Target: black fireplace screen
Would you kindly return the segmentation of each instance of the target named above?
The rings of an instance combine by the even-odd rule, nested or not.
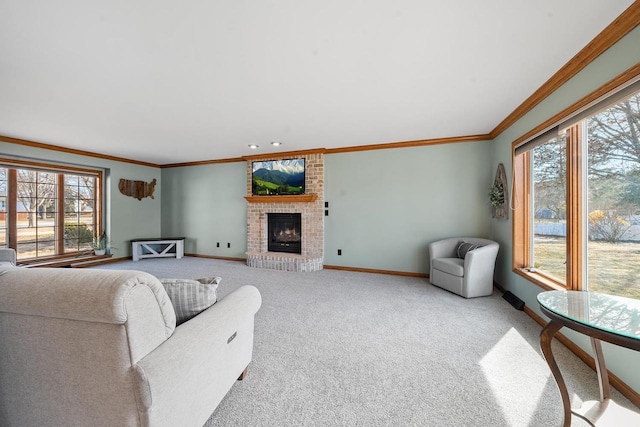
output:
[[[301,254],[301,213],[268,213],[268,251],[273,252],[284,252]]]

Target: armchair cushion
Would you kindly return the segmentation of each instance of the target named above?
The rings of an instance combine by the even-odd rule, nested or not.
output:
[[[170,299],[176,314],[176,326],[181,324],[192,318],[216,303],[217,299],[217,288],[221,280],[219,276],[193,280],[191,279],[160,279]]]
[[[440,258],[433,260],[433,267],[439,270],[458,277],[464,277],[464,260],[459,258]]]

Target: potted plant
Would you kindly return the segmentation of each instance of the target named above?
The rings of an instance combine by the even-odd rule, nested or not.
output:
[[[105,231],[104,231],[99,235],[97,235],[93,237],[93,247],[95,255],[104,255],[106,252],[107,247],[108,243],[108,237]]]

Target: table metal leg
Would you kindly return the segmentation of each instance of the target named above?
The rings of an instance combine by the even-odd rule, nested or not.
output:
[[[594,358],[599,385],[600,393],[600,400],[603,401],[607,399],[611,398],[610,386],[608,376],[608,372],[607,370],[600,340],[592,337],[590,338],[594,354]]]
[[[600,393],[600,400],[588,401],[583,403],[582,407],[573,413],[586,421],[591,425],[595,427],[596,423],[604,425],[638,425],[636,420],[631,424],[625,424],[622,420],[627,416],[624,410],[620,411],[620,407],[611,400],[611,394],[609,380],[604,357],[600,340],[592,337],[590,339],[594,354],[594,359],[597,375]],[[610,416],[605,415],[610,414]]]
[[[540,336],[540,347],[553,375],[559,390],[563,404],[564,416],[563,427],[570,427],[571,423],[571,405],[567,388],[552,352],[551,345],[553,337],[563,326],[553,321],[550,321],[543,329]]]

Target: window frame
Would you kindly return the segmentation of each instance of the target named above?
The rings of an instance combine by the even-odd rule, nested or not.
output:
[[[532,233],[531,227],[533,214],[531,168],[531,152],[527,151],[517,156],[513,152],[514,187],[521,189],[513,194],[515,208],[513,218],[513,247],[512,270],[543,288],[548,290],[557,289],[579,290],[582,278],[581,270],[582,262],[582,251],[580,247],[582,236],[581,227],[581,195],[579,189],[581,178],[579,174],[582,167],[580,156],[571,149],[576,145],[575,136],[581,132],[576,129],[568,129],[566,146],[567,154],[567,203],[566,222],[567,226],[566,247],[567,260],[566,283],[559,280],[555,277],[533,268],[532,263],[531,239]]]
[[[64,206],[65,194],[65,175],[80,175],[91,176],[95,178],[95,187],[93,219],[96,230],[104,230],[103,196],[104,170],[30,161],[0,157],[0,167],[7,169],[7,242],[6,247],[16,249],[18,244],[17,227],[17,204],[18,198],[16,181],[17,182],[17,169],[26,169],[57,174],[57,189],[56,200],[59,206]],[[75,257],[86,251],[74,251],[64,252],[64,209],[58,211],[62,215],[57,215],[56,226],[56,254],[18,259],[20,263],[29,263],[34,261],[51,260]]]
[[[512,235],[512,271],[546,290],[582,290],[586,288],[585,278],[586,264],[585,241],[587,237],[584,211],[585,207],[585,199],[583,178],[585,157],[583,139],[584,128],[583,120],[577,122],[571,118],[583,115],[591,106],[616,95],[637,82],[640,75],[640,62],[599,88],[512,142],[511,156],[513,176],[512,191],[513,208]],[[547,138],[550,132],[561,130],[566,131],[567,169],[567,220],[566,252],[567,258],[566,283],[532,268],[531,237],[532,212],[531,193],[532,189],[531,174],[531,150],[522,151],[522,147],[526,144],[535,142],[539,138]]]

